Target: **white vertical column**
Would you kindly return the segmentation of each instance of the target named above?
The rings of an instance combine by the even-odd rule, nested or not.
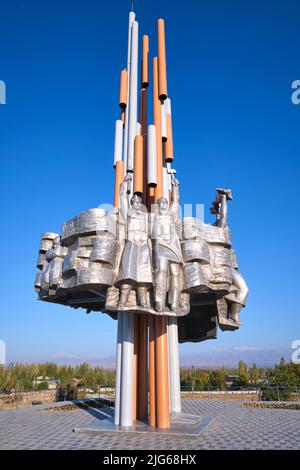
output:
[[[136,131],[136,135],[140,136],[141,134],[141,125],[138,121],[137,124]]]
[[[166,165],[168,176],[169,187],[169,191],[172,191],[172,177],[171,172],[172,174],[172,168],[171,163],[166,163]],[[174,169],[173,171],[173,176],[174,174]],[[176,171],[175,172],[176,174]]]
[[[161,120],[162,134],[162,138],[165,142],[167,139],[167,128],[166,111],[166,107],[165,102],[161,104]]]
[[[120,369],[116,371],[117,376],[116,380],[119,384],[119,396],[116,389],[115,424],[126,427],[133,425],[133,366],[134,344],[134,316],[130,313],[123,312],[119,314],[118,325],[118,332],[120,329],[120,348],[118,340],[117,352],[117,366]],[[137,131],[137,114],[138,58],[138,24],[135,20],[135,13],[131,11],[129,15],[128,38],[127,75],[128,79],[127,88],[127,104],[125,114],[124,142],[123,159],[126,173],[129,169],[133,172],[134,152],[134,141]],[[118,359],[120,355],[122,360]]]
[[[138,79],[138,44],[139,26],[137,21],[134,21],[132,25],[131,48],[130,73],[129,105],[129,121],[128,138],[127,161],[127,171],[133,171],[134,167],[134,141],[136,136],[137,130],[137,111]]]
[[[180,382],[179,355],[178,346],[178,332],[177,317],[168,317],[168,336],[169,358],[169,377],[170,399],[170,413],[181,412],[181,405]]]
[[[165,109],[165,114],[167,114],[172,115],[171,102],[171,100],[172,99],[168,98],[164,101]]]
[[[129,14],[128,37],[128,44],[127,67],[127,76],[128,80],[127,87],[127,104],[125,112],[125,118],[124,141],[124,159],[125,173],[127,169],[128,140],[129,118],[130,101],[130,97],[131,63],[131,52],[132,30],[132,25],[135,20],[135,13],[131,11]]]
[[[122,313],[123,319],[123,333],[122,356],[121,384],[120,417],[120,426],[129,427],[133,425],[133,377],[134,369],[133,365],[134,361],[134,314],[126,312]]]
[[[147,169],[148,181],[148,185],[154,187],[157,185],[157,166],[156,143],[156,129],[155,125],[149,125],[148,127],[147,150]]]
[[[123,313],[118,313],[117,336],[116,359],[116,373],[115,396],[115,403],[114,422],[115,426],[120,424],[120,404],[121,382],[122,358],[122,353],[123,331]]]
[[[169,200],[169,176],[166,167],[163,167],[163,197],[167,199],[168,202]]]
[[[115,127],[115,136],[114,155],[114,167],[116,166],[116,162],[122,160],[123,140],[123,124],[121,120],[116,120]]]

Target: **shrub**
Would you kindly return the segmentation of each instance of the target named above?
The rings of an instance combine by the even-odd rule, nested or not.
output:
[[[49,389],[49,385],[48,382],[44,381],[44,382],[39,383],[36,388],[39,391],[47,390]]]
[[[273,387],[263,387],[261,390],[261,400],[264,401],[290,401],[291,399],[291,392],[287,390]]]

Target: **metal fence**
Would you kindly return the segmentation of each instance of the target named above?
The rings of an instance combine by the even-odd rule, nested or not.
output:
[[[200,389],[196,387],[181,387],[181,391],[183,395],[196,395],[200,398],[211,397],[224,396],[224,398],[234,397],[238,395],[244,396],[251,395],[255,396],[257,400],[266,401],[300,401],[300,387],[284,386],[272,386],[265,384],[263,385],[258,385],[249,387],[241,386],[232,386],[222,389],[205,387],[205,388]]]

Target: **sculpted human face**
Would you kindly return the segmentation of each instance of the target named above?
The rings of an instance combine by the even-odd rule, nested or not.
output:
[[[53,247],[59,246],[60,244],[60,236],[58,236],[54,239],[53,243]]]
[[[167,211],[168,209],[168,202],[166,198],[161,198],[158,202],[158,208],[160,213],[163,213]]]
[[[131,204],[132,208],[138,211],[141,210],[142,204],[142,200],[140,196],[136,195],[131,199]]]

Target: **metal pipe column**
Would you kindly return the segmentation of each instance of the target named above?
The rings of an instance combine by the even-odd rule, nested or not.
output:
[[[155,344],[156,332],[154,315],[149,315],[149,399],[150,397],[149,406],[149,412],[150,424],[152,427],[156,427],[156,384],[155,363],[156,351]]]
[[[128,79],[127,84],[127,105],[125,111],[125,117],[124,140],[124,158],[125,172],[127,172],[127,166],[128,144],[128,137],[129,121],[130,99],[130,91],[131,69],[131,53],[132,31],[132,25],[135,20],[135,14],[132,10],[129,14],[128,37],[128,43],[127,66],[127,75]]]
[[[137,314],[139,322],[139,356],[138,379],[138,389],[139,393],[138,398],[138,405],[137,409],[138,411],[137,418],[142,421],[148,418],[148,382],[147,378],[148,372],[148,316],[145,314]]]
[[[157,57],[154,57],[153,62],[153,113],[154,123],[156,130],[156,164],[157,174],[155,191],[155,195],[156,203],[159,198],[163,196],[163,161],[162,144],[161,121],[161,104],[158,95],[158,61]]]
[[[114,424],[116,425],[120,425],[120,404],[121,382],[122,358],[122,354],[123,332],[123,314],[118,313],[118,318],[117,336],[116,359],[116,373],[115,396],[115,401]]]
[[[166,317],[160,317],[156,316],[154,320],[155,329],[152,328],[152,336],[154,333],[155,357],[155,365],[151,360],[149,373],[150,383],[150,411],[151,425],[154,421],[151,410],[155,410],[155,414],[156,426],[162,429],[166,429],[170,428],[169,391],[168,356],[168,347],[167,324]],[[158,61],[156,56],[153,60],[153,106],[154,122],[156,129],[156,144],[157,178],[155,190],[155,203],[163,194],[163,164],[162,145],[161,122],[161,104],[158,95]],[[150,360],[154,354],[152,350],[153,346],[151,337],[150,344]],[[150,369],[155,366],[155,373]]]
[[[179,358],[178,343],[178,332],[177,317],[168,317],[168,337],[169,359],[169,369],[170,391],[170,413],[181,412],[180,378]]]
[[[169,382],[168,359],[168,346],[167,323],[166,315],[161,317],[156,316],[155,321],[156,334],[155,345],[156,350],[155,355],[156,379],[155,377],[156,393],[156,426],[162,429],[166,429],[170,428],[170,417],[169,394]]]
[[[133,172],[134,166],[134,141],[137,134],[137,105],[138,83],[138,43],[139,25],[137,21],[134,21],[132,25],[131,46],[130,74],[129,102],[129,118],[127,157],[127,171]]]
[[[121,385],[120,416],[120,426],[125,427],[129,427],[133,425],[133,377],[134,369],[133,371],[134,361],[134,314],[126,312],[123,312],[123,333],[122,356]]]

